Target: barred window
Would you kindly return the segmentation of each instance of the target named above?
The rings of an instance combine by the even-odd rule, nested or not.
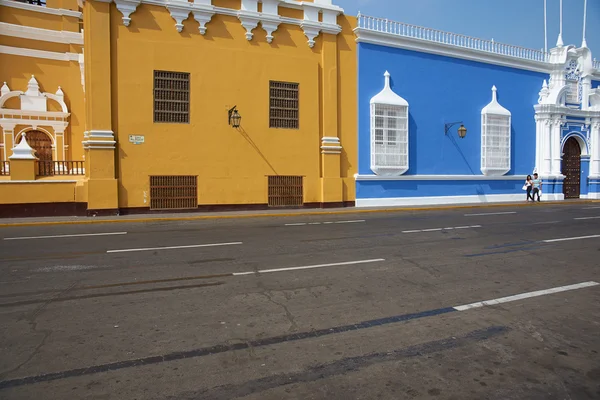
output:
[[[493,93],[493,97],[492,102],[482,110],[481,162],[481,170],[484,175],[503,175],[510,171],[511,167],[511,113],[503,107],[497,101],[496,90],[495,85],[492,89]]]
[[[154,123],[189,123],[190,97],[190,74],[181,72],[159,71],[154,71]]]
[[[372,133],[371,152],[371,166],[373,170],[383,174],[388,174],[393,171],[396,173],[402,173],[408,169],[408,106],[377,104],[371,104],[371,129]]]
[[[299,129],[299,84],[286,82],[270,81],[269,86],[270,94],[269,127],[272,128]]]

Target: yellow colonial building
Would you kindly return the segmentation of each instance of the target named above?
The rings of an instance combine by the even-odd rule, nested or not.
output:
[[[155,211],[283,207],[320,207],[354,205],[354,175],[356,171],[356,46],[352,30],[356,22],[329,0],[196,0],[192,2],[157,0],[126,0],[106,1],[50,0],[46,3],[0,0],[0,82],[4,82],[0,99],[0,160],[0,216],[77,214],[92,215]]]

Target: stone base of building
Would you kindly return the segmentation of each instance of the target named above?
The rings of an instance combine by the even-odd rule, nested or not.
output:
[[[293,207],[270,207],[266,204],[233,204],[199,205],[197,209],[174,210],[151,210],[147,207],[137,207],[114,209],[105,209],[95,210],[87,209],[87,203],[79,202],[43,203],[13,204],[0,204],[0,218],[52,217],[55,216],[83,216],[92,217],[145,214],[185,213],[196,212],[216,212],[239,211],[279,210],[284,209],[301,209],[336,208],[355,207],[355,201],[345,201],[343,202],[328,202],[324,203],[318,202],[305,203],[303,206]]]
[[[70,216],[87,216],[87,203],[81,202],[58,202],[56,203],[35,203],[13,204],[0,204],[0,218],[14,218],[37,217]]]
[[[343,201],[341,202],[313,202],[305,203],[301,206],[277,207],[269,207],[267,203],[249,204],[222,204],[200,205],[195,209],[171,210],[152,210],[148,207],[138,207],[122,208],[119,210],[121,215],[146,214],[184,213],[197,212],[221,212],[244,211],[282,210],[289,209],[299,209],[338,208],[355,207],[355,201]]]
[[[526,198],[526,192],[516,194],[469,195],[461,196],[441,196],[419,197],[378,198],[360,199],[359,197],[356,201],[356,207],[386,207],[409,206],[447,205],[458,204],[476,204],[493,203],[516,202],[525,202]],[[541,201],[557,201],[564,200],[564,195],[551,193],[549,194],[542,192]]]

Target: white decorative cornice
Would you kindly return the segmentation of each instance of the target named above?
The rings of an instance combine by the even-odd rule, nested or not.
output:
[[[246,31],[245,37],[248,41],[252,40],[253,36],[252,30],[256,28],[261,21],[260,14],[256,12],[250,11],[246,11],[240,10],[237,14],[238,19],[240,20],[242,25]]]
[[[114,0],[116,7],[121,13],[123,15],[122,19],[124,26],[129,26],[131,20],[130,15],[135,12],[139,4],[141,4],[141,0]]]
[[[274,40],[273,34],[282,23],[299,26],[303,29],[310,47],[314,47],[315,39],[320,32],[337,35],[343,30],[337,23],[337,16],[344,13],[343,9],[331,4],[330,0],[320,0],[316,2],[285,0],[262,0],[262,12],[258,12],[258,0],[243,0],[241,10],[214,6],[210,0],[196,0],[192,2],[174,0],[96,0],[94,1],[115,2],[119,10],[123,15],[123,23],[128,26],[136,9],[139,4],[146,4],[166,7],[175,21],[175,26],[179,33],[183,30],[183,21],[189,17],[189,12],[193,14],[195,20],[200,24],[199,31],[203,36],[208,29],[207,25],[215,14],[238,17],[246,31],[246,40],[253,40],[253,30],[260,24],[267,34],[266,39],[269,44]],[[298,19],[279,16],[278,7],[299,9],[304,11],[304,19]],[[322,21],[319,21],[319,14],[322,14]]]
[[[31,27],[23,25],[12,24],[4,22],[0,22],[0,35],[36,40],[48,42],[58,43],[83,45],[83,33],[66,31],[61,31],[46,29]]]
[[[600,118],[600,110],[596,111],[592,110],[587,110],[573,109],[568,107],[551,104],[535,104],[534,107],[535,112],[541,116],[545,116],[553,114],[564,115],[568,115],[572,117],[591,118]]]
[[[205,7],[201,7],[201,5],[196,4],[196,7],[192,11],[194,19],[199,23],[199,34],[204,35],[207,31],[206,24],[210,22],[212,18],[215,13],[211,6]]]
[[[177,1],[169,1],[166,6],[169,11],[171,16],[176,22],[175,26],[178,32],[182,32],[183,28],[183,21],[187,19],[191,10],[189,5],[190,3],[183,2]]]
[[[528,70],[532,71],[548,73],[550,68],[544,61],[524,60],[504,55],[461,47],[453,45],[409,37],[395,35],[388,33],[374,31],[362,28],[355,28],[354,31],[357,37],[355,42],[362,43],[367,43],[410,50],[479,62]]]
[[[0,6],[4,6],[14,8],[46,14],[73,17],[81,19],[82,17],[82,13],[78,11],[69,10],[57,8],[52,8],[39,6],[17,1],[11,0],[0,0]]]
[[[315,43],[315,38],[319,35],[321,28],[319,25],[313,22],[303,21],[300,25],[304,32],[304,33],[308,40],[307,42],[310,48],[313,48]]]
[[[266,38],[268,43],[271,43],[273,40],[273,33],[277,30],[279,25],[283,20],[278,16],[262,15],[260,20],[262,29],[267,33]]]
[[[27,48],[22,48],[0,45],[0,53],[21,56],[38,58],[54,60],[61,61],[79,61],[79,55],[76,53],[63,53],[47,51],[31,49]]]

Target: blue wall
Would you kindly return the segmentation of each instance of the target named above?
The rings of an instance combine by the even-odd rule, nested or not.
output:
[[[549,77],[545,74],[400,49],[369,44],[358,43],[359,150],[359,174],[373,175],[370,169],[370,99],[384,87],[384,73],[387,69],[391,73],[393,90],[409,102],[409,171],[405,174],[481,175],[481,111],[492,99],[492,86],[497,85],[499,103],[512,113],[512,138],[511,171],[506,175],[524,175],[532,172],[535,161],[535,135],[536,129],[533,106],[537,103],[538,94],[544,80]],[[444,122],[462,121],[468,130],[466,138],[460,139],[457,134],[458,125],[454,126],[446,137],[444,133]]]

